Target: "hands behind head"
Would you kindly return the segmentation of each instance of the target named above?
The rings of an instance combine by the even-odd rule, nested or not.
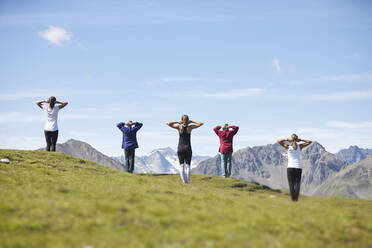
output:
[[[132,120],[130,120],[126,123],[125,124],[125,125],[130,126],[134,125],[133,124]]]
[[[189,120],[188,123],[183,123],[185,122],[181,120],[181,121],[178,122],[178,124],[182,125],[186,125],[186,126],[191,123],[193,123],[193,121]]]

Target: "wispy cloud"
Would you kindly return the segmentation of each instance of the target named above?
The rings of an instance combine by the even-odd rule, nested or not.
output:
[[[348,128],[342,125],[334,123],[333,125],[329,126],[332,121],[326,122],[324,126],[318,127],[302,127],[290,129],[283,129],[279,131],[284,132],[288,135],[294,132],[300,136],[306,138],[316,141],[320,142],[328,151],[332,152],[336,152],[351,145],[356,145],[367,148],[371,148],[372,137],[371,128],[369,127],[362,127],[362,125],[358,128]],[[355,126],[360,125],[357,123],[347,123]]]
[[[372,99],[372,91],[346,91],[342,92],[333,92],[317,94],[308,94],[303,96],[302,99],[308,101],[344,101],[357,100],[361,100]]]
[[[39,36],[57,46],[62,46],[66,44],[71,39],[72,35],[67,33],[67,32],[64,28],[52,26],[49,26],[47,29],[39,32],[38,33]]]
[[[9,113],[4,113],[0,114],[0,123],[25,123],[44,122],[44,116],[39,113],[32,114],[28,113],[16,112],[11,112]],[[70,112],[64,113],[62,115],[63,120],[97,120],[112,119],[116,119],[118,115],[118,113],[110,112],[112,113],[102,113],[102,111],[96,112],[90,112],[86,113],[74,111]]]
[[[372,129],[372,122],[366,121],[356,122],[352,122],[334,121],[328,121],[326,124],[326,126],[334,128],[351,129],[366,129],[364,128]]]
[[[41,135],[36,137],[16,136],[11,136],[8,135],[4,136],[0,136],[0,148],[5,149],[24,149],[33,150],[45,146],[45,138]]]
[[[88,50],[88,48],[78,40],[76,40],[76,43],[77,47],[81,49],[82,50],[86,50],[84,51]]]
[[[361,57],[360,53],[354,52],[349,55],[345,56],[345,58],[350,59],[359,59]]]
[[[129,92],[125,90],[94,90],[90,91],[82,90],[66,90],[44,89],[36,89],[34,90],[26,91],[12,92],[4,93],[0,93],[0,101],[7,101],[24,99],[31,98],[35,98],[48,97],[51,95],[55,95],[57,98],[62,97],[90,96],[105,95],[116,95],[125,94]]]
[[[83,77],[85,78],[83,79],[88,81],[93,79],[94,78],[92,74],[87,74]]]
[[[181,95],[173,95],[179,97],[195,98],[204,99],[238,99],[242,98],[249,99],[255,99],[260,97],[264,97],[270,96],[270,100],[276,99],[284,95],[290,95],[294,93],[290,91],[280,90],[275,90],[267,88],[246,88],[244,89],[236,89],[221,91],[217,91],[213,92],[209,91],[203,91],[185,93]],[[302,101],[325,101],[334,102],[363,100],[367,100],[372,99],[372,91],[365,90],[367,91],[354,91],[332,92],[310,94],[306,93],[296,93]],[[301,82],[297,82],[300,84]]]
[[[280,73],[281,72],[281,68],[279,64],[279,60],[277,58],[273,58],[272,61],[272,63],[277,73]]]
[[[192,77],[165,77],[167,78],[163,78],[155,80],[148,81],[147,80],[146,85],[150,86],[154,86],[163,84],[172,83],[192,83],[211,82],[226,82],[231,80],[223,79],[212,78]]]
[[[44,119],[40,118],[40,115],[34,114],[28,114],[16,112],[12,112],[8,113],[4,113],[0,114],[0,123],[17,123],[22,122],[20,123],[38,122],[42,122],[43,120]]]
[[[265,95],[266,95],[270,92],[266,89],[258,88],[249,88],[247,89],[236,89],[228,91],[224,91],[207,93],[204,92],[192,93],[189,94],[188,97],[196,98],[209,99],[226,99],[247,98],[256,98]]]
[[[325,76],[320,78],[321,80],[334,81],[341,81],[360,82],[372,82],[372,73],[362,73],[364,74],[359,74],[343,75]]]

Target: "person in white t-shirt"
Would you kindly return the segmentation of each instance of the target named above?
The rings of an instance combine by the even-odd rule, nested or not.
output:
[[[310,140],[299,139],[296,134],[292,134],[290,139],[281,139],[277,142],[287,150],[288,160],[287,173],[289,188],[291,196],[292,201],[298,201],[300,189],[302,170],[300,159],[300,154],[301,150],[313,142]],[[305,143],[297,144],[300,142],[304,142]]]
[[[46,121],[44,129],[44,131],[46,142],[46,151],[51,151],[55,152],[56,150],[56,145],[58,137],[58,123],[57,125],[58,118],[58,114],[59,110],[65,107],[68,103],[66,102],[61,102],[57,101],[55,97],[53,96],[52,96],[47,100],[35,102],[42,109],[43,109],[46,117]]]

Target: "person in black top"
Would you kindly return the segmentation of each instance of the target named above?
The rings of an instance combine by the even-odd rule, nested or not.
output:
[[[181,117],[181,121],[175,121],[166,123],[169,127],[177,129],[179,133],[179,142],[177,152],[179,160],[181,167],[180,173],[181,177],[183,183],[189,183],[190,179],[190,167],[192,156],[191,139],[190,141],[191,135],[191,130],[198,128],[204,124],[201,122],[193,121],[189,120],[188,114]],[[190,124],[196,124],[194,125],[188,125]]]

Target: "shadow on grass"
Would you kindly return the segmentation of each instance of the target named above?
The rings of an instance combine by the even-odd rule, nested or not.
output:
[[[262,185],[256,182],[253,182],[249,183],[236,183],[230,186],[232,188],[237,188],[241,190],[252,192],[258,191],[259,190],[263,190],[277,193],[281,193],[281,190],[277,189],[273,189],[265,185]]]

